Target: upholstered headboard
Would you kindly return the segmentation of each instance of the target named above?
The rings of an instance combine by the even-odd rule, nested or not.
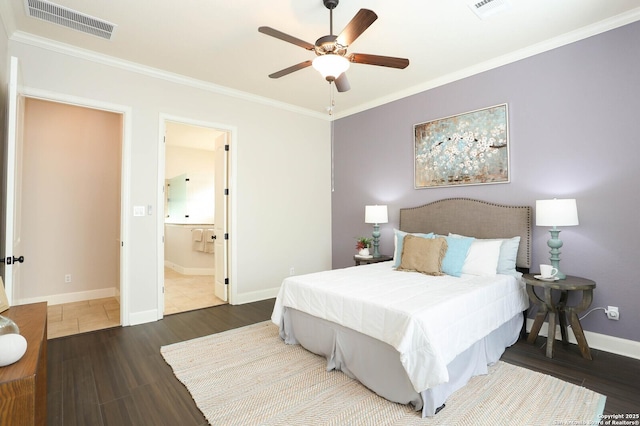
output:
[[[516,267],[527,269],[531,267],[531,206],[513,206],[503,205],[465,198],[451,198],[437,201],[418,207],[400,209],[400,230],[413,233],[427,233],[431,232],[444,235],[453,233],[485,239],[494,238],[509,238],[517,236],[521,237],[517,256]]]

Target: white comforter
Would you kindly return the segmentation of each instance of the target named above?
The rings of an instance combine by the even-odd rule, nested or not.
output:
[[[419,392],[448,381],[447,364],[471,345],[529,306],[524,284],[512,276],[502,275],[487,277],[464,275],[458,278],[450,276],[433,277],[418,273],[393,270],[391,261],[286,278],[281,286],[271,320],[280,327],[284,307],[289,307],[347,327],[387,343],[399,352],[401,361],[416,391]]]

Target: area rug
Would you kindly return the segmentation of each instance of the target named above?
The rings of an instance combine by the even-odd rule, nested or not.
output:
[[[489,374],[472,378],[468,384],[449,398],[444,409],[434,417],[423,419],[411,407],[386,401],[340,371],[326,371],[326,360],[297,345],[286,345],[278,336],[278,328],[269,321],[249,326],[162,347],[161,353],[178,378],[187,388],[197,405],[211,425],[475,425],[531,425],[598,424],[599,416],[603,411],[606,397],[589,390],[546,375],[501,362],[491,367]]]

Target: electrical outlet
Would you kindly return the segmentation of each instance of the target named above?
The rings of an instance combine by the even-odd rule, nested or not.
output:
[[[612,306],[608,306],[607,311],[606,309],[607,318],[611,320],[619,320],[620,315],[619,308],[617,307]]]
[[[293,267],[291,267],[289,272],[290,276],[293,276],[295,273],[295,268]]]
[[[65,283],[71,283],[72,279],[71,281],[71,274],[66,274],[65,277]]]

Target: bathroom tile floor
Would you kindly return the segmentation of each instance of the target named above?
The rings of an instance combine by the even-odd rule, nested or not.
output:
[[[47,322],[48,334],[49,339],[118,326],[120,325],[120,304],[119,299],[113,298],[96,299],[48,306],[48,318]]]
[[[214,275],[203,276],[193,275],[183,275],[169,268],[165,268],[165,301],[164,314],[166,315],[218,305],[227,303],[214,296]]]
[[[118,298],[104,298],[56,305],[49,305],[48,310],[48,339],[113,327],[120,326],[120,302]],[[165,267],[165,307],[164,314],[166,315],[214,306],[227,303],[213,295],[214,276],[192,276],[182,275],[171,269]]]

